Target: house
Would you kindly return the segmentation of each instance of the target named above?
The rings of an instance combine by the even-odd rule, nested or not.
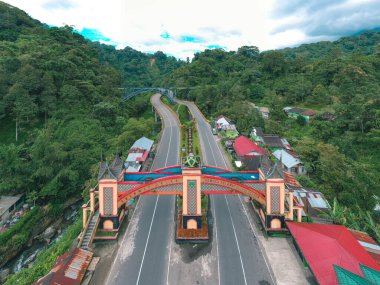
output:
[[[250,140],[246,137],[242,135],[236,139],[235,139],[233,147],[236,153],[237,157],[241,158],[239,159],[246,158],[251,158],[257,156],[261,156],[265,154],[264,150],[260,148],[257,144]]]
[[[378,243],[371,237],[367,234],[367,233],[351,229],[349,229],[349,230],[363,248],[374,258],[376,262],[380,265],[380,247]]]
[[[154,141],[149,139],[145,137],[141,137],[140,139],[136,140],[134,144],[132,146],[129,152],[131,153],[131,150],[136,149],[145,150],[149,152],[151,149],[153,145]]]
[[[152,148],[154,141],[149,139],[145,137],[143,137],[135,141],[135,142],[130,149],[127,157],[125,163],[126,172],[136,172],[140,171],[142,165],[147,159],[149,155],[149,153]]]
[[[288,193],[292,191],[294,199],[303,209],[302,212],[302,217],[312,216],[314,222],[326,223],[330,223],[330,221],[323,218],[320,214],[330,212],[331,207],[327,200],[321,192],[311,189],[303,187],[293,175],[289,172],[283,171],[283,176],[285,184],[285,188]],[[288,204],[289,203],[289,199],[287,199]]]
[[[232,123],[231,120],[226,117],[222,115],[216,119],[215,124],[216,128],[223,134],[224,134],[226,138],[232,139],[236,138],[239,134],[235,125],[235,124]]]
[[[58,257],[56,262],[53,267],[48,274],[41,278],[32,285],[80,285],[85,275],[86,271],[90,264],[93,254],[92,252],[78,248],[75,248],[64,254]]]
[[[142,163],[145,162],[149,154],[149,152],[145,150],[135,149],[131,149],[125,161],[125,164],[126,172],[136,172],[140,171]]]
[[[21,207],[23,202],[22,195],[20,194],[21,195],[11,196],[1,196],[0,201],[0,224],[2,224],[7,221],[8,218],[17,210]]]
[[[215,124],[218,129],[223,129],[223,127],[231,125],[231,121],[226,117],[222,115],[220,116],[219,116],[216,120]]]
[[[259,107],[259,111],[264,119],[269,119],[270,112],[268,107]]]
[[[285,147],[283,144],[282,140],[278,135],[270,134],[265,134],[263,137],[263,141],[265,145],[269,148],[274,149],[285,149]]]
[[[367,269],[369,268],[379,274],[380,266],[367,251],[363,248],[352,234],[346,227],[339,225],[333,225],[304,223],[287,221],[286,224],[291,234],[298,252],[302,260],[306,262],[317,281],[321,285],[356,284],[372,284],[370,283],[342,283],[338,271],[341,269],[360,276],[365,277],[363,273],[363,266]]]
[[[298,175],[305,175],[306,171],[303,165],[303,164],[296,154],[286,150],[280,149],[278,150],[277,150],[272,153],[275,158],[279,161],[279,163],[283,170],[290,172],[291,174]]]
[[[264,140],[263,139],[264,135],[263,131],[261,127],[254,127],[251,129],[250,136],[250,137],[255,143],[260,144],[264,144]]]
[[[308,110],[300,108],[286,107],[283,109],[287,116],[295,119],[300,116],[302,116],[305,120],[307,123],[311,120],[310,119],[317,115],[317,112],[313,110]]]
[[[329,212],[331,208],[327,200],[321,192],[315,191],[311,189],[308,189],[301,187],[297,188],[293,188],[292,192],[295,200],[303,207],[303,211],[302,216],[310,216],[314,218],[319,218],[320,213],[325,213]],[[285,187],[289,189],[293,187]]]

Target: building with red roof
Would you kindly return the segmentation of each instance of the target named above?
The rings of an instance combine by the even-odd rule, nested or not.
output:
[[[253,157],[264,155],[264,150],[257,145],[252,141],[243,135],[235,139],[233,147],[238,157],[244,158],[248,158]]]
[[[349,230],[352,234],[363,247],[376,261],[380,266],[380,247],[378,243],[371,237],[367,234],[367,233],[351,229],[349,229]]]
[[[295,241],[297,248],[302,256],[307,262],[312,272],[320,285],[338,285],[339,283],[334,270],[334,265],[338,266],[362,277],[363,275],[360,265],[361,264],[378,271],[380,270],[380,266],[358,242],[352,234],[346,227],[338,225],[314,224],[308,223],[286,222],[288,228]]]

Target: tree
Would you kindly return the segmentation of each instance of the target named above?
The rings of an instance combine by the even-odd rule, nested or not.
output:
[[[255,60],[259,58],[259,51],[258,47],[254,46],[243,46],[239,48],[238,47],[237,53],[238,55],[242,55],[243,56],[251,59],[255,59]]]
[[[298,117],[297,115],[296,122],[301,126],[305,126],[307,123],[306,119],[302,116],[300,114]]]
[[[33,201],[33,208],[35,207],[35,203],[38,198],[38,194],[37,191],[32,191],[28,193],[27,196],[27,201],[28,203],[32,203]]]
[[[269,51],[262,54],[262,61],[261,59],[263,71],[267,73],[273,78],[277,76],[284,75],[286,70],[286,60],[281,52],[277,51]]]
[[[23,119],[26,119],[27,122],[36,115],[37,111],[37,106],[29,95],[27,91],[24,89],[20,83],[15,83],[10,89],[8,93],[5,98],[8,106],[11,110],[15,119],[16,124],[15,131],[15,136],[17,142],[18,140],[19,126]]]

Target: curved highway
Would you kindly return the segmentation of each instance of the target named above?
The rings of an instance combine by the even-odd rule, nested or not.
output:
[[[109,273],[104,284],[131,285],[149,285],[153,284],[162,285],[192,284],[207,285],[239,285],[258,284],[263,285],[274,284],[268,269],[267,263],[262,254],[255,236],[255,230],[243,204],[240,195],[211,195],[211,204],[212,218],[210,222],[212,226],[210,243],[206,245],[179,245],[174,242],[174,226],[175,196],[141,196],[126,231],[119,239],[120,247],[116,257],[110,266]],[[160,100],[160,95],[156,94],[151,99],[152,104],[160,115],[164,125],[160,143],[152,168],[155,169],[179,163],[179,145],[180,141],[179,122],[177,116],[165,105]],[[204,163],[226,168],[230,168],[229,163],[224,157],[222,149],[211,132],[210,127],[194,103],[184,102],[190,109],[197,122],[202,148]]]
[[[242,200],[241,195],[210,195],[211,199],[211,209],[214,217],[215,239],[213,242],[217,247],[217,251],[219,284],[234,285],[262,284],[263,285],[274,284],[269,268],[268,264],[260,249],[251,217],[248,214]],[[204,163],[230,169],[231,167],[225,156],[216,136],[211,133],[211,127],[195,104],[191,102],[181,102],[188,106],[196,121],[202,147],[203,161]]]
[[[119,237],[120,247],[116,257],[110,267],[108,276],[105,284],[130,285],[137,285],[166,284],[167,280],[169,259],[169,245],[174,238],[174,214],[175,196],[159,196],[141,196],[139,200],[132,218],[123,236]],[[165,105],[160,100],[161,95],[157,94],[151,97],[151,102],[161,117],[164,127],[162,132],[159,146],[152,166],[152,170],[167,166],[179,164],[179,122],[177,116]]]

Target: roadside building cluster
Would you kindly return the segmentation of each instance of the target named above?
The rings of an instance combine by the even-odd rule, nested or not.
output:
[[[309,268],[319,284],[324,285],[337,284],[380,284],[380,246],[366,233],[353,230],[340,225],[334,225],[328,217],[331,210],[330,204],[321,192],[302,186],[296,176],[308,175],[303,162],[286,139],[274,134],[265,134],[261,128],[253,127],[248,137],[242,135],[233,137],[225,135],[220,126],[221,122],[233,123],[222,116],[217,119],[220,124],[216,124],[218,133],[224,140],[224,146],[231,155],[234,162],[234,166],[240,170],[259,170],[267,176],[282,178],[285,183],[285,192],[293,194],[285,196],[287,206],[291,203],[290,196],[294,199],[296,206],[302,209],[302,223],[288,220],[286,224],[297,251],[305,266]],[[317,114],[313,111],[296,108],[290,108],[286,110],[289,117],[303,116],[307,122]],[[324,113],[327,121],[333,119],[333,115]]]

